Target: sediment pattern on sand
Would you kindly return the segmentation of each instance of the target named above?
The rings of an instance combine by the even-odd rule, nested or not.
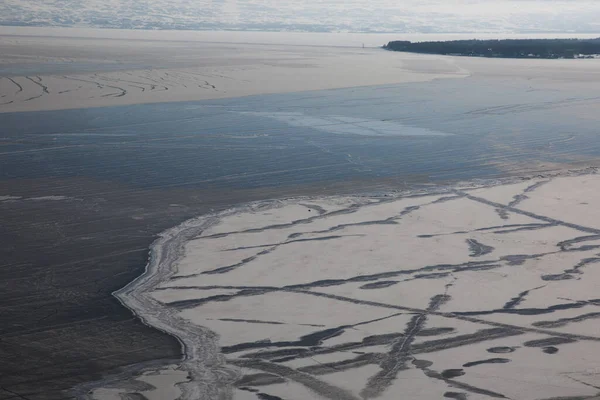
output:
[[[198,218],[165,232],[154,246],[147,272],[116,295],[147,323],[180,338],[187,357],[178,365],[153,369],[153,377],[166,377],[179,370],[178,380],[148,382],[148,371],[129,380],[89,388],[88,398],[105,399],[115,396],[154,396],[169,389],[173,399],[291,399],[504,398],[508,399],[595,398],[600,390],[594,353],[600,350],[600,338],[595,327],[600,302],[594,289],[600,274],[600,214],[593,207],[600,198],[600,176],[591,174],[528,179],[499,186],[459,186],[436,193],[387,196],[302,199],[256,203],[215,215]]]

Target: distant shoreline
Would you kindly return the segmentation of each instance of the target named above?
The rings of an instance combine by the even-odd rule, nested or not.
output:
[[[590,39],[574,39],[516,39],[494,40],[461,40],[421,42],[401,41],[392,41],[382,47],[386,50],[427,54],[496,58],[543,59],[589,59],[600,58],[600,38]]]
[[[21,36],[37,37],[136,40],[200,42],[223,43],[283,45],[287,46],[298,45],[347,47],[360,48],[364,42],[366,47],[379,47],[400,37],[404,40],[415,42],[438,41],[470,40],[476,37],[483,40],[524,39],[591,39],[600,37],[600,31],[594,32],[531,32],[527,33],[511,32],[446,32],[424,33],[388,32],[329,32],[275,31],[211,30],[155,30],[133,29],[99,28],[90,27],[20,26],[0,25],[0,36],[10,37]]]

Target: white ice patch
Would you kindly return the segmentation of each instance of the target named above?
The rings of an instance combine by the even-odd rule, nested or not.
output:
[[[451,136],[452,134],[434,130],[404,125],[396,121],[390,121],[342,116],[311,116],[296,112],[242,112],[242,114],[274,119],[296,127],[305,127],[314,129],[329,133],[368,136]]]
[[[82,199],[65,196],[54,195],[44,196],[33,197],[27,198],[21,196],[3,195],[0,198],[0,202],[24,201],[59,201],[72,200],[81,201]]]
[[[19,196],[3,195],[5,196],[0,196],[0,201],[11,201],[18,200],[22,198],[23,197]]]
[[[54,201],[73,200],[80,200],[75,198],[64,196],[39,196],[41,197],[36,197],[28,198],[25,200],[34,201]]]

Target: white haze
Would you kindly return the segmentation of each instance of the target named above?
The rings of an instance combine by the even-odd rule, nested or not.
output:
[[[404,32],[422,33],[459,32],[600,32],[600,2],[585,0],[357,0],[135,0],[2,0],[0,4],[0,25],[101,27],[106,28],[168,29],[297,31]]]

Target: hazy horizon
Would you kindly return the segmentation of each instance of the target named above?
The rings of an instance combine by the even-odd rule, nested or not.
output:
[[[4,0],[0,6],[0,25],[17,26],[52,26],[151,29],[240,30],[335,32],[341,31],[360,32],[452,33],[507,32],[568,32],[579,33],[600,31],[600,3],[587,0],[457,0],[450,1],[432,0],[427,1],[405,0],[398,1],[384,0],[375,4],[366,0],[343,1],[339,0],[294,0],[283,3],[272,0],[204,0],[193,2],[178,0],[143,0],[134,2],[122,0],[103,2],[96,0]]]

